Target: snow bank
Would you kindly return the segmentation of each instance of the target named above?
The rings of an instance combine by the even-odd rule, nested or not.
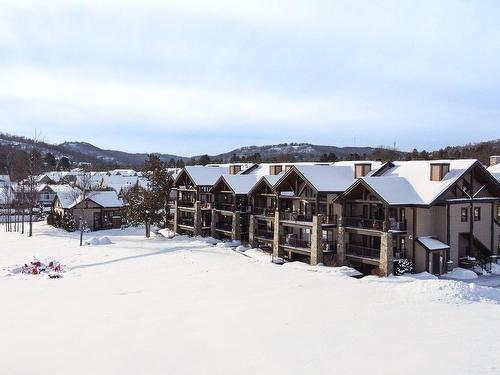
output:
[[[445,279],[462,280],[473,280],[478,278],[478,275],[473,271],[458,267],[457,267],[452,270],[452,271],[445,274],[441,276],[441,277]]]
[[[296,269],[301,269],[306,271],[322,273],[330,274],[334,275],[339,276],[353,277],[362,276],[362,274],[353,268],[345,266],[337,267],[328,267],[321,265],[314,266],[301,262],[296,261],[294,262],[288,262],[283,264],[283,268]]]
[[[158,230],[158,233],[164,237],[169,239],[174,237],[176,233],[167,228],[165,228],[163,229]]]
[[[236,248],[241,245],[241,241],[227,241],[223,242],[218,242],[216,245],[217,247],[222,248]]]
[[[491,274],[496,275],[500,275],[500,264],[492,263],[490,263],[488,268],[491,269]]]
[[[106,245],[111,244],[112,244],[111,240],[106,236],[102,237],[93,237],[89,239],[84,242],[86,246]]]

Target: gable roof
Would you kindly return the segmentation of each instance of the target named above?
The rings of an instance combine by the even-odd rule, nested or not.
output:
[[[123,201],[120,199],[115,191],[95,191],[97,192],[92,192],[87,196],[83,199],[81,195],[70,204],[68,208],[72,208],[86,200],[94,201],[93,202],[104,208],[118,208],[123,207]]]
[[[223,180],[227,185],[233,192],[234,194],[239,195],[247,195],[257,183],[260,178],[258,175],[249,174],[251,175],[224,175],[220,177],[219,181]]]
[[[187,166],[182,169],[186,172],[192,181],[196,186],[213,186],[222,175],[229,173],[229,167],[227,166],[222,167],[216,166]],[[178,180],[182,173],[181,171],[177,177],[176,181]]]
[[[75,187],[69,185],[50,185],[56,187],[57,186],[57,190],[55,191],[56,195],[56,200],[59,200],[62,208],[67,209],[71,207],[78,198],[81,192],[81,190]]]
[[[346,192],[350,191],[360,184],[363,184],[374,192],[385,202],[390,205],[418,205],[429,206],[433,204],[441,197],[461,179],[463,175],[475,167],[481,168],[487,174],[486,170],[476,159],[462,159],[460,160],[426,160],[404,161],[396,161],[382,173],[362,178],[351,186]],[[449,164],[449,172],[439,181],[434,181],[430,180],[430,168],[431,164],[441,164]]]
[[[277,185],[287,177],[290,173],[298,172],[317,192],[343,192],[356,181],[355,176],[355,164],[371,164],[371,171],[369,174],[373,173],[383,164],[379,162],[369,161],[343,161],[326,165],[296,164],[274,185]]]

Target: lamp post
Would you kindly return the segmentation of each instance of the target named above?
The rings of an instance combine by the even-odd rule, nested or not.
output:
[[[146,237],[149,238],[150,236],[150,223],[149,210],[147,210],[145,211],[146,217]]]
[[[80,246],[83,246],[83,234],[87,229],[87,225],[86,221],[83,220],[81,216],[79,217],[79,221],[80,239]]]

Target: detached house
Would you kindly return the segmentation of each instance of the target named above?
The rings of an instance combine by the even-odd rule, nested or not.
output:
[[[120,199],[115,191],[105,191],[89,192],[85,197],[81,194],[74,194],[80,190],[68,191],[62,192],[58,192],[57,197],[54,203],[54,212],[62,217],[69,211],[73,216],[78,226],[80,221],[84,221],[89,229],[93,231],[107,229],[120,228],[122,224],[122,217],[123,201]]]
[[[442,160],[438,161],[413,161],[389,162],[370,175],[360,178],[336,199],[341,211],[338,230],[337,260],[339,264],[348,264],[365,273],[372,271],[386,275],[393,272],[394,262],[403,258],[411,260],[417,272],[426,271],[436,274],[441,274],[459,265],[466,266],[469,261],[476,261],[482,264],[488,262],[488,257],[498,253],[500,230],[497,207],[500,200],[500,184],[478,160]]]

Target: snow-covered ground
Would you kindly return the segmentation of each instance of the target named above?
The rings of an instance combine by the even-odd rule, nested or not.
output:
[[[429,276],[355,279],[344,275],[350,270],[310,266],[294,263],[282,266],[270,264],[270,257],[255,250],[238,253],[228,248],[182,237],[167,239],[159,235],[146,240],[141,229],[114,230],[93,234],[87,237],[108,237],[110,244],[78,247],[78,233],[72,235],[37,222],[33,239],[0,230],[0,374],[10,374],[385,374],[500,374],[500,290],[459,281],[439,280]],[[61,279],[50,279],[46,276],[30,275],[7,276],[11,267],[31,261],[34,255],[45,263],[54,259],[71,268]]]

